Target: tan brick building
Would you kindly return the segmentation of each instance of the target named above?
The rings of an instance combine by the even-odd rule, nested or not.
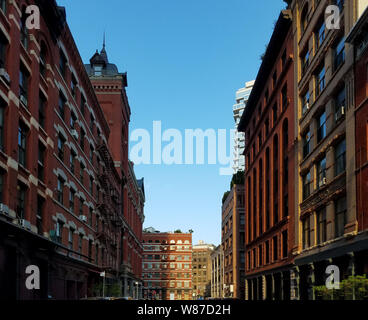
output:
[[[192,273],[193,295],[193,299],[200,299],[207,298],[211,296],[211,276],[212,268],[211,259],[211,255],[215,248],[215,246],[211,244],[205,244],[202,240],[197,245],[193,245],[192,262]]]

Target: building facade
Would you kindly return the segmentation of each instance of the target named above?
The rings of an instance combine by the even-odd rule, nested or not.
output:
[[[243,153],[244,153],[245,140],[244,133],[237,130],[240,120],[245,108],[246,108],[247,102],[253,86],[255,81],[250,81],[245,83],[245,87],[239,89],[236,93],[236,104],[233,105],[233,113],[235,124],[234,149],[234,156],[233,165],[234,173],[237,173],[239,171],[244,171],[244,157]]]
[[[294,65],[295,81],[295,126],[297,134],[297,142],[295,180],[296,189],[295,232],[294,252],[296,256],[292,276],[291,299],[315,299],[313,287],[325,284],[327,266],[336,264],[340,269],[341,280],[355,274],[361,274],[365,262],[367,240],[366,235],[359,233],[359,221],[357,213],[357,189],[356,128],[354,74],[353,66],[354,52],[352,45],[345,42],[346,37],[368,4],[367,0],[305,1],[288,1],[293,16],[294,56],[297,61]],[[326,17],[326,7],[332,4],[338,8],[339,28],[331,28]]]
[[[0,112],[1,131],[0,174],[0,293],[0,299],[78,299],[102,294],[100,273],[104,271],[107,285],[104,291],[108,294],[113,287],[120,287],[120,274],[122,242],[121,181],[108,144],[111,132],[109,124],[100,105],[66,21],[65,9],[57,6],[55,1],[19,1],[1,1],[0,14],[1,37],[0,94],[1,105]],[[33,4],[38,5],[41,15],[40,30],[26,28],[26,7]],[[40,290],[28,290],[25,285],[27,276],[26,271],[31,264],[39,268],[41,276]]]
[[[143,292],[143,298],[150,300],[192,300],[192,233],[179,233],[161,232],[157,231],[153,228],[146,228],[143,233],[143,279],[144,283]]]
[[[99,103],[110,128],[111,133],[108,140],[108,146],[111,151],[114,166],[117,173],[120,188],[116,194],[122,205],[117,209],[121,216],[122,220],[120,225],[122,233],[121,242],[121,262],[119,266],[120,277],[123,285],[123,296],[136,296],[135,286],[139,286],[138,292],[141,292],[142,286],[141,274],[142,272],[142,255],[143,251],[142,242],[142,228],[144,220],[144,211],[143,211],[145,199],[143,180],[137,181],[134,172],[134,164],[128,159],[129,141],[129,127],[131,112],[128,100],[126,89],[128,85],[126,73],[120,73],[115,65],[109,62],[108,57],[104,43],[101,51],[94,54],[90,60],[90,63],[85,66]]]
[[[211,255],[215,248],[215,246],[210,244],[205,244],[202,240],[197,245],[193,245],[192,260],[192,279],[193,295],[193,299],[205,299],[211,297],[211,276],[212,268],[211,259]]]
[[[239,131],[245,132],[246,145],[245,150],[246,165],[245,170],[245,224],[243,224],[245,235],[246,256],[245,299],[250,300],[274,300],[289,299],[290,293],[290,270],[293,262],[294,230],[294,169],[295,165],[294,146],[294,104],[293,100],[294,86],[294,72],[292,19],[290,10],[283,10],[280,15],[267,48],[245,111],[239,125]],[[225,259],[225,275],[226,273],[226,257]]]
[[[222,211],[222,236],[221,245],[223,252],[223,297],[244,299],[245,267],[245,196],[244,185],[239,184],[235,184],[230,192],[226,194],[223,200]]]
[[[219,246],[215,248],[211,255],[212,266],[211,271],[211,298],[216,299],[221,299],[224,297],[223,290],[224,268],[223,269],[224,263],[223,252],[222,247],[220,244]]]

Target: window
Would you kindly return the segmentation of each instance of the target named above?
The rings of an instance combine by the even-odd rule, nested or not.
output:
[[[27,139],[27,130],[24,124],[22,123],[20,123],[18,129],[18,162],[24,167],[26,167],[26,157]]]
[[[85,110],[86,100],[84,96],[82,94],[81,97],[81,102],[80,109],[83,116],[85,116]]]
[[[74,112],[71,112],[70,121],[70,127],[72,130],[75,129],[75,123],[77,119],[76,114],[75,116]]]
[[[85,147],[85,135],[86,135],[84,130],[82,129],[81,129],[80,144],[81,149],[84,151]]]
[[[66,74],[66,70],[67,60],[62,50],[60,48],[60,52],[59,69],[61,74],[65,79]]]
[[[316,45],[318,49],[323,43],[325,39],[326,27],[324,20],[320,25],[316,33]]]
[[[302,35],[305,31],[308,23],[308,5],[306,5],[303,9],[301,16],[300,26],[301,28],[301,33]]]
[[[311,192],[310,188],[311,184],[311,173],[309,172],[303,176],[303,200],[305,200],[309,197]]]
[[[302,112],[303,116],[309,109],[310,107],[310,94],[308,90],[302,97]]]
[[[282,56],[281,60],[282,64],[282,68],[284,68],[286,64],[287,54],[286,53],[286,49],[285,49]]]
[[[276,70],[273,74],[272,78],[273,90],[276,86],[277,78],[277,73]]]
[[[45,128],[46,110],[46,99],[42,93],[40,91],[39,96],[39,114],[38,112],[39,118],[39,125],[43,128]]]
[[[327,132],[326,119],[326,111],[325,111],[319,116],[318,121],[317,137],[317,141],[319,142],[323,140],[326,136]]]
[[[64,185],[64,181],[63,179],[59,177],[57,181],[57,200],[62,206],[63,204],[63,195]]]
[[[45,199],[39,195],[37,197],[37,206],[36,223],[37,231],[39,235],[43,235],[43,213],[45,201]]]
[[[17,202],[16,209],[17,217],[20,219],[24,219],[25,217],[25,210],[26,192],[26,186],[18,182],[17,189]]]
[[[90,189],[89,190],[91,195],[93,196],[93,182],[94,180],[92,176],[90,178]]]
[[[83,235],[81,234],[79,235],[78,244],[78,252],[81,253],[82,253],[83,245]]]
[[[286,109],[288,104],[287,89],[287,85],[286,83],[282,89],[281,95],[282,105],[282,110],[285,110]]]
[[[28,84],[29,76],[28,72],[23,65],[21,65],[19,73],[19,97],[21,102],[27,107],[28,103]]]
[[[74,151],[72,150],[70,154],[70,169],[73,174],[75,173],[75,161],[76,155]]]
[[[96,65],[93,67],[94,71],[94,75],[97,76],[101,76],[102,74],[102,68],[104,68],[100,65]]]
[[[59,93],[59,97],[58,104],[59,110],[59,114],[64,121],[65,119],[65,105],[67,100],[66,99],[62,93],[60,91]]]
[[[301,58],[301,63],[302,75],[304,75],[305,74],[307,69],[309,66],[309,61],[310,55],[309,48]]]
[[[345,114],[346,95],[345,90],[345,85],[337,94],[335,98],[335,121],[337,121],[341,119]]]
[[[6,107],[2,101],[0,103],[0,150],[4,150],[4,142],[5,132],[4,128],[5,118],[5,109]]]
[[[74,190],[70,190],[69,195],[69,207],[70,211],[74,213],[75,203],[75,192]]]
[[[46,149],[44,145],[39,140],[38,147],[38,179],[42,181],[44,181],[45,163],[45,155]]]
[[[96,243],[95,254],[95,263],[98,264],[99,262],[99,247]]]
[[[81,184],[84,184],[84,172],[85,168],[82,163],[80,166],[80,180]]]
[[[345,59],[345,41],[344,37],[342,37],[336,46],[334,52],[334,69],[335,71],[344,63]]]
[[[278,114],[276,113],[278,112],[277,107],[277,102],[273,107],[272,109],[273,113],[273,126],[275,126],[277,121]]]
[[[325,68],[322,64],[322,66],[320,66],[316,74],[316,96],[317,96],[324,90],[325,86]]]
[[[75,75],[72,75],[71,86],[71,92],[73,97],[76,98],[76,91],[77,85],[77,81],[74,76]]]
[[[278,245],[277,236],[276,236],[274,237],[273,238],[273,260],[274,262],[278,260]]]
[[[26,11],[25,6],[22,10],[22,17],[20,23],[20,37],[21,43],[26,50],[28,49],[28,29],[26,25],[26,20],[28,16],[25,11]]]
[[[0,9],[4,12],[2,13],[6,13],[7,9],[7,0],[0,0]]]
[[[282,256],[283,258],[287,258],[288,254],[288,231],[286,230],[282,232]]]
[[[303,138],[303,158],[304,158],[308,156],[311,150],[310,141],[311,143],[311,133],[309,128],[308,128],[306,133],[304,134],[302,140]]]
[[[92,240],[89,240],[88,245],[88,257],[91,262],[92,259],[92,244],[93,246]]]
[[[91,208],[89,208],[89,212],[88,223],[91,227],[93,224],[93,209]]]
[[[269,132],[269,120],[268,117],[265,121],[265,132],[266,138],[268,136]]]
[[[342,12],[344,9],[344,0],[336,0],[334,1],[335,5],[337,5],[339,8],[340,12]]]
[[[62,161],[64,161],[65,142],[65,141],[64,137],[59,134],[58,139],[58,158]]]
[[[260,245],[258,249],[259,253],[259,266],[262,266],[263,264],[263,254],[262,245]]]
[[[317,244],[320,244],[326,242],[327,227],[326,218],[326,208],[324,207],[317,212]]]
[[[317,178],[318,186],[319,188],[326,184],[326,156],[317,163]]]
[[[306,249],[310,247],[310,217],[305,218],[302,223],[303,231],[303,236],[302,240],[303,244],[303,249]]]
[[[346,166],[346,141],[345,139],[342,141],[336,146],[335,151],[335,176],[336,176],[344,172],[345,172]]]
[[[335,236],[336,238],[344,235],[344,230],[346,222],[346,209],[347,211],[346,197],[338,199],[335,203]]]
[[[44,42],[42,42],[41,47],[40,55],[39,60],[40,58],[39,67],[39,71],[42,77],[45,77],[46,73],[46,48]]]
[[[6,66],[6,54],[8,43],[6,38],[1,34],[0,35],[0,68],[5,68]]]
[[[64,224],[62,222],[58,221],[57,220],[56,227],[56,242],[60,244],[62,243],[62,236]]]
[[[269,264],[270,260],[269,258],[270,256],[269,245],[269,241],[266,241],[265,246],[265,263],[268,264]]]
[[[253,268],[256,268],[257,266],[257,258],[256,249],[253,249]]]
[[[93,146],[91,144],[90,146],[90,161],[93,165],[94,150]]]
[[[69,249],[73,250],[73,238],[75,230],[71,228],[69,230],[68,241],[68,245]]]

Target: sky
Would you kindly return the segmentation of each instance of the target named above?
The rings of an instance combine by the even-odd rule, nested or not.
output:
[[[95,51],[102,48],[103,33],[106,32],[106,48],[109,61],[117,65],[120,72],[128,73],[128,86],[127,91],[131,112],[130,133],[139,128],[152,132],[153,121],[161,121],[163,130],[174,128],[184,133],[184,129],[228,129],[234,129],[232,107],[235,102],[235,92],[248,81],[255,79],[261,62],[260,58],[271,36],[274,24],[285,5],[283,0],[133,0],[57,0],[58,4],[66,8],[67,20],[84,63],[88,63]],[[144,227],[153,227],[161,231],[173,231],[179,229],[184,232],[193,229],[193,244],[200,240],[217,245],[221,243],[221,215],[222,195],[230,188],[231,176],[220,176],[219,171],[220,163],[199,165],[134,165],[137,178],[144,177],[146,198]],[[130,142],[130,149],[138,143]]]

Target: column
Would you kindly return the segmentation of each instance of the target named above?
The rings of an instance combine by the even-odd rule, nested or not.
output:
[[[307,279],[308,287],[308,300],[315,300],[315,296],[313,288],[315,282],[314,265],[315,264],[311,263],[308,266],[308,271],[309,271]]]
[[[290,298],[292,300],[300,300],[299,289],[300,278],[299,273],[299,269],[300,268],[296,267],[290,270],[290,289],[291,287]]]

